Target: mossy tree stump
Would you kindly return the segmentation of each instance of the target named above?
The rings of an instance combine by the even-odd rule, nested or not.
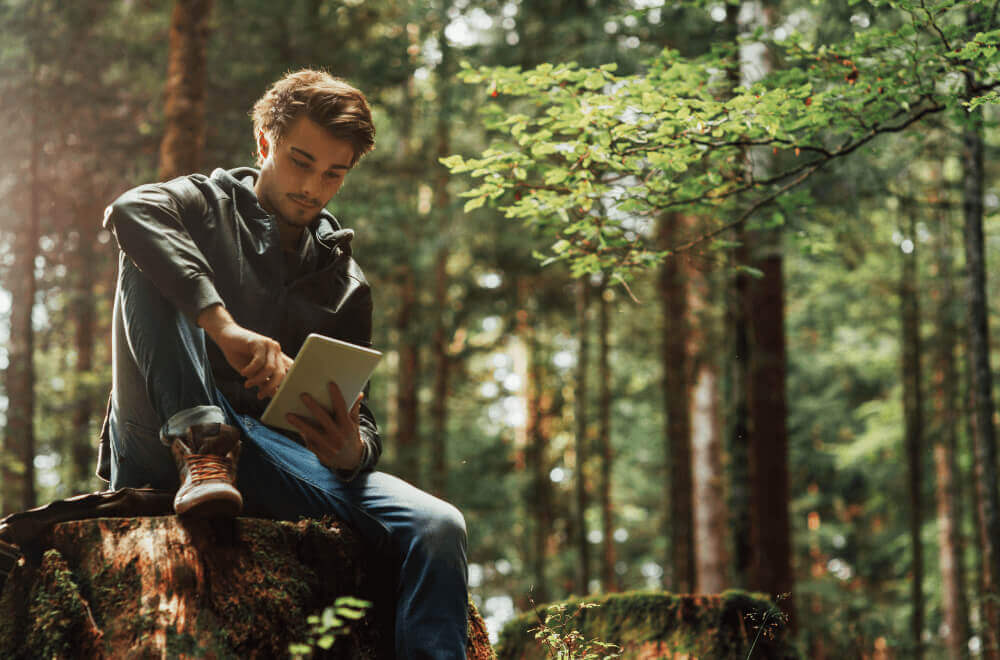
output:
[[[130,518],[102,518],[62,523],[53,527],[9,578],[0,597],[0,658],[68,657],[141,658],[152,657],[287,658],[289,644],[307,639],[307,615],[319,613],[341,595],[372,599],[376,593],[366,577],[379,571],[352,530],[334,521],[277,522],[250,518],[214,521],[183,520],[173,516]],[[345,635],[338,636],[328,658],[377,658],[392,653],[384,615],[395,604],[376,600],[376,606]],[[481,617],[471,611],[469,658],[493,658]]]
[[[596,640],[617,645],[624,651],[624,658],[647,660],[661,659],[682,660],[706,659],[719,660],[743,660],[749,656],[755,660],[797,660],[800,656],[786,640],[781,612],[763,596],[734,590],[718,595],[676,595],[665,592],[641,591],[602,595],[573,599],[540,607],[538,613],[523,614],[507,623],[501,633],[496,653],[501,660],[532,660],[545,658],[545,654],[534,633],[552,606],[563,606],[567,616],[561,634],[578,631],[585,640]]]

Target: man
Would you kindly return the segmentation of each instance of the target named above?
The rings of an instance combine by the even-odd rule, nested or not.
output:
[[[360,396],[349,405],[331,382],[328,402],[303,396],[312,418],[289,416],[300,437],[266,427],[258,420],[307,335],[316,332],[361,345],[371,345],[372,301],[368,284],[351,254],[352,231],[343,229],[325,209],[359,159],[374,147],[374,129],[368,104],[360,91],[324,72],[306,70],[290,74],[275,83],[253,108],[254,129],[260,169],[215,170],[209,178],[198,174],[137,188],[122,195],[106,211],[105,226],[113,232],[121,249],[113,323],[114,376],[105,436],[110,445],[111,488],[144,486],[178,490],[173,504],[178,515],[201,516],[248,514],[284,519],[333,514],[348,522],[397,571],[396,650],[399,658],[464,658],[467,598],[464,519],[454,507],[374,468],[382,449],[374,417]]]

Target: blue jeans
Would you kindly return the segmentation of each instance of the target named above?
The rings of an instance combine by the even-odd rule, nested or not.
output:
[[[214,385],[206,351],[205,333],[170,304],[126,257],[120,259],[113,323],[114,378],[110,424],[112,488],[149,486],[175,490],[179,483],[172,455],[159,438],[161,430],[174,430],[197,423],[220,421],[239,427],[243,437],[237,480],[248,513],[287,520],[333,515],[351,525],[368,545],[396,571],[395,645],[398,658],[464,658],[467,632],[466,524],[460,512],[453,506],[389,474],[376,471],[361,474],[346,484],[319,462],[315,454],[283,434],[246,415],[237,414]]]

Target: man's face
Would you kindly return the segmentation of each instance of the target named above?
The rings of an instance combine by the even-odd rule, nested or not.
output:
[[[325,129],[304,115],[295,120],[281,139],[275,144],[265,135],[258,136],[258,146],[262,160],[260,175],[254,189],[264,209],[277,215],[288,224],[301,228],[311,223],[334,195],[338,192],[350,167],[355,152],[350,143],[334,137]]]

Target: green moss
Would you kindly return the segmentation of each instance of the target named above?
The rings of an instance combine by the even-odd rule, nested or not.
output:
[[[88,605],[81,595],[72,573],[61,554],[55,550],[48,550],[44,554],[37,578],[29,596],[28,615],[30,625],[25,646],[39,657],[72,657],[80,654],[80,640],[88,638],[87,631],[93,628]]]
[[[572,599],[562,602],[566,607],[568,628],[577,630],[587,639],[613,643],[626,648],[626,656],[641,649],[658,648],[702,657],[723,658],[744,658],[752,642],[755,631],[753,617],[758,624],[774,606],[762,596],[733,590],[718,596],[680,596],[664,592],[640,591]],[[498,654],[499,658],[543,657],[532,631],[545,616],[546,606],[539,609],[539,613],[529,612],[508,622],[501,633]],[[796,654],[779,636],[757,642],[762,658],[796,658]],[[597,607],[581,608],[583,603],[595,603]]]

